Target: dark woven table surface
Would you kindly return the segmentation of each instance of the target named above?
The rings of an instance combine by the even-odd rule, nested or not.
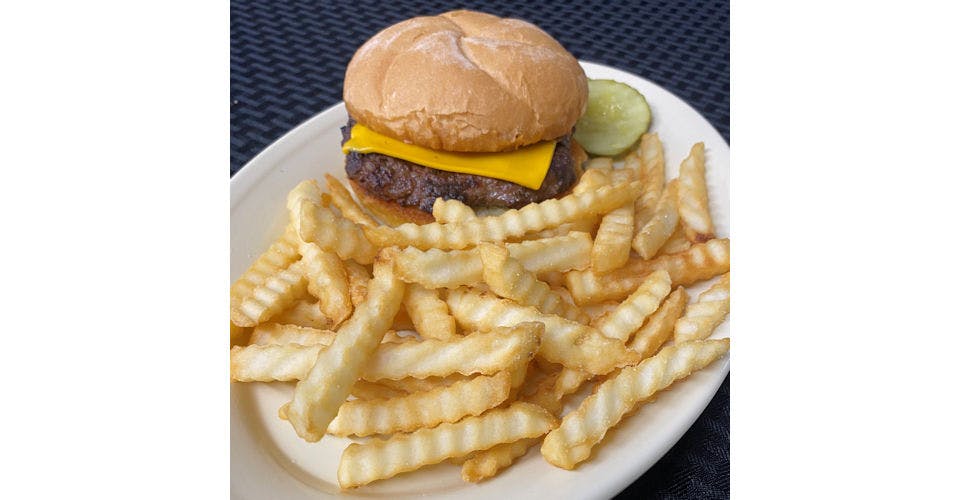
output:
[[[602,63],[640,75],[673,92],[694,107],[729,141],[729,5],[722,1],[611,2],[588,0],[569,2],[437,2],[413,0],[375,1],[275,1],[231,0],[231,169],[231,175],[275,140],[311,116],[342,100],[342,76],[350,57],[362,43],[384,27],[415,15],[434,14],[457,8],[469,8],[503,16],[523,18],[545,29],[579,59]],[[729,376],[707,408],[681,440],[653,467],[620,494],[623,498],[713,499],[729,497]]]

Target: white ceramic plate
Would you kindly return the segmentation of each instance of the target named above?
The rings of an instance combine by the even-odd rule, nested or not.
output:
[[[676,443],[706,407],[730,368],[727,357],[670,389],[613,430],[595,450],[593,458],[572,472],[553,467],[543,460],[536,448],[530,450],[518,463],[491,480],[476,485],[462,482],[457,465],[440,464],[344,493],[339,491],[336,476],[340,454],[351,440],[327,436],[319,443],[311,444],[299,439],[289,424],[277,418],[277,409],[291,398],[293,384],[231,383],[231,494],[237,499],[314,499],[331,495],[391,498],[431,496],[441,498],[605,498],[613,496],[645,472]],[[348,118],[342,102],[305,122],[264,150],[231,179],[231,280],[235,280],[280,233],[286,221],[285,196],[301,179],[320,178],[327,172],[343,177],[344,156],[340,151],[340,128]],[[729,236],[729,148],[723,139],[699,113],[675,96],[643,78],[602,65],[585,62],[581,64],[590,78],[610,78],[630,84],[644,94],[653,112],[652,130],[658,133],[664,145],[668,180],[676,176],[680,162],[695,142],[705,142],[710,205],[718,235]],[[716,330],[714,337],[729,337],[729,321]],[[707,285],[692,287],[693,297]]]

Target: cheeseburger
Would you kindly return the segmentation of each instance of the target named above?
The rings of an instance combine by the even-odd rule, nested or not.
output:
[[[587,79],[576,59],[548,34],[528,22],[469,11],[454,11],[431,17],[416,17],[384,29],[360,47],[348,65],[344,80],[344,99],[350,119],[342,131],[346,173],[356,193],[368,208],[389,222],[432,222],[432,205],[437,198],[456,199],[474,208],[502,207],[515,208],[562,195],[576,183],[585,154],[572,138],[572,129],[587,105]]]

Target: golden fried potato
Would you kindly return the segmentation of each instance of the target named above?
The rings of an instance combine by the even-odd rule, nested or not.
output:
[[[626,349],[622,342],[603,336],[598,330],[555,315],[544,314],[535,308],[519,305],[512,301],[460,288],[450,291],[446,300],[457,322],[468,329],[485,330],[526,321],[542,322],[545,326],[541,349],[537,355],[549,361],[562,364],[569,368],[586,371],[595,374],[604,374],[619,366],[627,365],[639,360],[635,353]]]
[[[302,257],[301,261],[306,274],[308,292],[319,300],[319,307],[324,316],[331,319],[335,327],[347,319],[353,311],[353,306],[346,271],[342,262],[334,252],[323,250],[320,246],[313,243],[300,243],[299,250]]]
[[[683,316],[676,321],[674,333],[674,341],[679,343],[691,340],[705,339],[711,335],[713,331],[723,320],[729,312],[730,304],[730,293],[729,289],[730,277],[729,272],[722,276],[717,282],[698,296],[698,301],[688,305]]]
[[[595,393],[585,399],[578,408],[564,417],[559,427],[552,431],[545,437],[541,452],[545,459],[553,465],[567,469],[571,469],[590,456],[593,446],[600,442],[609,430],[636,407],[673,383],[710,364],[729,350],[729,339],[687,342],[666,347],[661,352],[637,365],[624,368],[614,377],[600,384]]]
[[[377,262],[366,300],[358,306],[351,318],[339,329],[331,345],[319,352],[312,367],[304,378],[296,385],[293,398],[287,410],[288,419],[300,437],[310,442],[315,442],[321,439],[353,385],[377,348],[401,304],[405,286],[394,274],[392,261],[385,259]]]
[[[631,335],[639,329],[649,315],[656,311],[664,298],[671,292],[671,282],[669,274],[663,270],[657,270],[647,276],[634,292],[629,296],[609,314],[598,320],[595,326],[601,333],[608,337],[617,339],[625,342]]]
[[[650,357],[669,339],[673,333],[675,321],[683,314],[688,298],[687,293],[683,287],[678,287],[664,300],[657,311],[650,316],[634,337],[628,344],[629,348],[641,354],[642,359]]]
[[[509,210],[503,214],[448,224],[433,223],[421,225],[409,223],[394,228],[385,226],[367,227],[363,229],[370,241],[379,246],[413,246],[424,250],[433,248],[446,249],[460,249],[486,242],[500,242],[526,234],[574,221],[590,215],[605,213],[634,199],[642,186],[641,181],[607,186],[581,194],[571,194],[562,198],[529,204],[518,210]]]
[[[410,434],[397,434],[387,440],[374,439],[363,444],[353,443],[343,452],[338,473],[338,480],[341,488],[346,489],[362,485],[443,461],[449,458],[464,456],[474,451],[490,448],[498,444],[541,436],[556,426],[556,419],[544,409],[528,403],[517,402],[506,408],[491,410],[479,416],[469,417],[455,423],[444,423],[434,428],[418,430]]]
[[[679,176],[678,197],[679,214],[688,240],[695,243],[701,243],[714,238],[714,228],[709,208],[705,175],[704,144],[700,142],[693,146],[688,157],[681,163]]]
[[[730,262],[729,239],[715,239],[704,243],[694,244],[688,251],[657,257],[652,260],[632,259],[622,268],[605,275],[598,275],[589,270],[568,272],[565,277],[566,286],[577,304],[581,306],[611,300],[621,300],[632,292],[648,274],[656,270],[667,270],[674,285],[688,286],[699,281],[706,280],[729,271]]]
[[[421,427],[428,428],[446,422],[456,422],[465,417],[478,415],[506,401],[511,389],[511,374],[505,370],[493,376],[480,376],[423,392],[418,392],[388,399],[379,399],[359,401],[348,401],[341,406],[337,415],[328,428],[330,434],[341,436],[368,436],[378,434],[390,434],[398,432],[412,432]]]

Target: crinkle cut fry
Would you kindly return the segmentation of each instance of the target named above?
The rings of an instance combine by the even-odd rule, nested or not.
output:
[[[632,158],[628,157],[626,164],[635,168],[639,171],[640,177],[644,182],[644,186],[635,204],[635,228],[637,232],[649,221],[662,194],[665,179],[664,160],[662,145],[657,133],[646,133],[641,138],[639,149]]]
[[[437,290],[425,288],[412,282],[407,287],[404,299],[404,306],[418,333],[425,339],[437,339],[442,340],[449,339],[457,335],[455,321],[449,313],[446,303],[440,298]]]
[[[454,288],[465,285],[474,285],[483,281],[483,265],[477,247],[466,250],[446,250],[432,249],[424,251],[413,247],[404,248],[398,255],[396,265],[399,275],[407,282],[416,283],[427,288]],[[589,266],[592,240],[589,234],[581,232],[572,232],[566,235],[550,238],[504,244],[511,257],[517,259],[527,270],[539,275],[556,271],[568,271],[574,269],[584,269]]]
[[[710,336],[715,328],[720,324],[729,312],[730,302],[729,280],[730,274],[728,272],[709,288],[700,294],[697,302],[688,305],[682,317],[678,319],[675,325],[674,342],[681,342],[706,338]]]
[[[331,345],[336,332],[330,330],[320,329],[289,324],[271,323],[265,323],[254,328],[250,338],[250,345],[273,345],[296,344],[307,346],[312,345]]]
[[[598,275],[590,271],[571,271],[566,274],[565,280],[567,288],[578,305],[592,304],[609,300],[621,300],[632,292],[649,273],[661,269],[666,270],[670,275],[673,285],[688,286],[699,281],[705,280],[729,271],[730,263],[730,248],[729,238],[712,240],[694,245],[686,251],[674,254],[664,255],[648,261],[633,258],[625,267],[605,275]]]
[[[631,295],[624,300],[616,309],[596,322],[595,327],[605,336],[626,342],[633,333],[640,329],[647,317],[656,311],[663,300],[671,291],[671,282],[669,274],[663,270],[657,270],[648,275]]]
[[[378,250],[367,238],[360,226],[338,215],[330,209],[306,200],[299,204],[300,236],[303,241],[317,244],[324,249],[333,251],[343,260],[352,259],[361,264],[369,264],[373,262]]]
[[[479,416],[469,417],[455,423],[444,423],[434,428],[418,430],[412,433],[394,435],[389,440],[373,439],[363,444],[353,443],[342,454],[338,473],[338,479],[341,489],[347,489],[390,477],[449,459],[464,456],[474,451],[487,449],[501,443],[540,436],[556,427],[556,418],[544,409],[528,403],[518,402],[506,408],[491,410]]]
[[[703,242],[714,238],[714,228],[709,209],[705,172],[704,146],[701,141],[692,147],[688,157],[681,163],[677,195],[679,216],[682,221],[687,239],[694,243]]]
[[[511,378],[509,371],[503,371],[493,376],[480,376],[428,391],[409,394],[389,399],[361,401],[348,401],[341,406],[337,416],[327,429],[330,434],[341,436],[353,435],[362,437],[378,434],[390,434],[398,432],[410,432],[420,428],[432,427],[445,422],[455,422],[465,417],[478,415],[504,402],[510,396]]]
[[[598,228],[591,257],[591,268],[598,273],[605,273],[622,267],[629,259],[634,232],[634,207],[632,201],[604,215]]]
[[[683,287],[678,287],[665,299],[658,310],[650,316],[644,324],[627,345],[631,349],[639,353],[643,359],[650,357],[673,335],[675,322],[684,311],[688,298],[686,291]]]
[[[656,206],[648,222],[638,230],[632,241],[632,248],[644,259],[648,260],[654,258],[660,248],[668,241],[678,225],[679,215],[676,199],[677,182],[673,180],[668,184]]]
[[[526,322],[482,333],[478,332],[444,341],[427,339],[420,342],[383,343],[376,350],[358,375],[367,381],[396,380],[410,378],[445,377],[455,374],[468,375],[477,373],[488,375],[519,365],[530,360],[539,349],[543,323]],[[281,345],[258,345],[231,348],[231,377],[237,381],[287,381],[304,379],[325,347],[321,343],[309,346],[285,344]],[[386,384],[393,387],[398,384]]]
[[[461,469],[461,475],[464,481],[477,482],[492,477],[502,470],[510,466],[518,458],[524,455],[529,448],[534,446],[540,442],[540,438],[530,438],[511,443],[501,444],[487,450],[477,452],[463,463]],[[563,397],[577,391],[582,383],[590,379],[591,375],[584,372],[564,368],[541,382],[534,393],[522,400],[542,407],[557,417],[562,409],[562,403]]]
[[[458,200],[454,199],[447,200],[439,197],[434,201],[432,209],[432,214],[437,223],[445,223],[460,222],[478,218],[475,212],[472,208]]]
[[[237,307],[243,300],[251,295],[256,287],[263,285],[267,279],[284,269],[300,258],[298,251],[299,237],[292,225],[288,225],[281,236],[269,246],[231,286],[231,307]]]
[[[571,194],[559,199],[552,199],[539,203],[531,203],[518,210],[510,210],[499,215],[448,224],[433,223],[422,225],[407,223],[394,228],[385,226],[365,227],[364,231],[371,242],[379,246],[414,246],[421,249],[439,248],[444,249],[461,249],[484,242],[499,242],[576,220],[585,216],[607,212],[635,198],[643,185],[640,181],[604,186],[596,190],[578,194]]]
[[[329,174],[325,174],[325,179],[330,192],[333,204],[338,208],[345,218],[356,224],[368,226],[374,226],[379,223],[370,215],[356,202],[348,189],[338,180]]]
[[[535,307],[545,314],[555,314],[571,320],[585,322],[588,318],[575,305],[567,303],[560,294],[556,292],[546,283],[538,280],[534,274],[526,270],[520,262],[510,256],[506,248],[487,243],[483,243],[478,247],[483,265],[484,280],[495,294],[501,297],[513,300],[519,304]]]
[[[465,461],[461,466],[461,476],[464,481],[475,483],[494,476],[500,471],[512,465],[515,460],[526,454],[528,450],[539,442],[541,438],[526,438],[510,443],[499,444],[487,450],[480,451]]]
[[[304,268],[307,280],[307,288],[311,295],[318,298],[321,312],[333,321],[333,326],[340,325],[352,312],[353,308],[347,276],[343,263],[335,253],[322,249],[319,245],[312,243],[302,243],[300,247],[301,261]]]
[[[595,329],[555,315],[544,314],[533,307],[521,306],[511,301],[459,288],[448,292],[447,302],[451,312],[460,324],[469,329],[481,331],[526,321],[544,322],[545,328],[539,355],[549,361],[562,364],[569,368],[581,370],[596,374],[605,374],[620,366],[628,365],[639,360],[635,352],[627,350],[622,342],[605,337]]]
[[[561,468],[572,469],[579,463],[589,458],[593,447],[602,440],[608,431],[641,403],[673,383],[710,364],[729,350],[729,339],[720,339],[689,342],[666,347],[656,355],[636,365],[622,369],[619,374],[602,383],[593,394],[585,399],[578,408],[564,417],[560,426],[547,435],[541,448],[541,453],[548,462]]]
[[[319,304],[313,297],[306,296],[293,302],[294,303],[271,318],[270,321],[274,323],[293,325],[327,330],[333,328],[334,324],[332,319],[326,317],[320,309]]]
[[[248,296],[241,300],[236,306],[231,308],[231,320],[235,325],[243,327],[251,327],[267,321],[281,311],[289,306],[306,293],[306,284],[304,267],[299,260],[285,269],[281,269],[273,275],[266,278],[264,282],[253,289]]]
[[[405,284],[394,275],[392,261],[384,255],[376,264],[366,300],[356,308],[353,314],[338,331],[331,346],[320,351],[307,375],[297,383],[292,400],[287,409],[288,419],[300,437],[309,442],[315,442],[321,439],[341,404],[346,400],[352,386],[377,348],[398,310],[403,297]]]

